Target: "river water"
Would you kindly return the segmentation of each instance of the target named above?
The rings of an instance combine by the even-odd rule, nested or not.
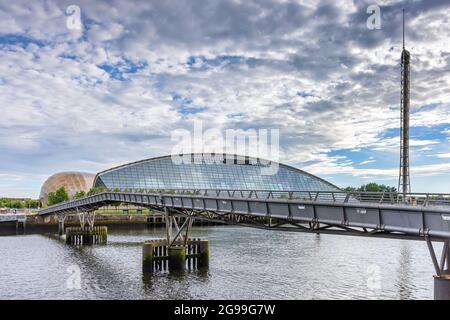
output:
[[[412,241],[271,231],[231,226],[193,227],[192,236],[210,239],[210,268],[206,271],[190,271],[176,275],[165,273],[148,276],[142,274],[142,244],[145,240],[163,237],[163,229],[144,228],[126,229],[109,229],[108,245],[77,247],[69,246],[55,236],[43,234],[0,236],[0,298],[5,299],[432,299],[434,271],[425,241]]]

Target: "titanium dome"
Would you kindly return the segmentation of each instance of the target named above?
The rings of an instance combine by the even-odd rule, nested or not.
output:
[[[52,175],[48,178],[44,183],[41,188],[39,200],[43,206],[47,205],[48,201],[48,195],[50,192],[54,192],[61,187],[64,187],[70,197],[74,196],[76,192],[81,191],[87,192],[92,188],[95,175],[90,173],[80,172],[63,172]]]

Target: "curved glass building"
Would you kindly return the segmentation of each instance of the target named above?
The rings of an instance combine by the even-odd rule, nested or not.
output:
[[[233,190],[260,190],[283,191],[339,191],[339,188],[326,181],[308,173],[290,166],[256,158],[233,155],[195,154],[186,154],[175,157],[167,156],[148,159],[120,166],[98,173],[94,181],[94,187],[112,189],[130,190],[185,189],[210,189]]]

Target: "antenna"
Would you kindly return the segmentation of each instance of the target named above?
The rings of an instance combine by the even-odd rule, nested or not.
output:
[[[400,110],[400,160],[398,192],[402,193],[404,202],[405,201],[408,193],[411,192],[410,181],[410,158],[409,154],[410,150],[409,132],[410,128],[410,53],[405,48],[405,11],[403,8],[403,48],[401,56],[401,87]]]
[[[405,49],[405,11],[404,7],[402,11],[403,17],[402,21],[403,27],[403,49]]]

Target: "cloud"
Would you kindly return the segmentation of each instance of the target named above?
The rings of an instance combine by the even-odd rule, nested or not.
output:
[[[361,162],[360,161],[359,165],[364,165],[376,162],[376,161],[373,157],[369,159]]]
[[[322,174],[342,173],[351,176],[396,174],[399,137],[391,132],[399,128],[399,61],[401,46],[401,9],[405,4],[399,1],[381,2],[382,30],[367,30],[366,25],[368,1],[289,1],[281,0],[247,1],[172,0],[164,1],[79,1],[84,29],[78,34],[66,28],[68,1],[19,1],[0,5],[0,103],[2,114],[0,121],[0,173],[27,176],[38,186],[40,177],[62,170],[99,171],[118,164],[169,153],[173,144],[169,138],[175,129],[191,129],[193,120],[202,120],[206,128],[246,130],[264,128],[280,130],[282,161]],[[450,76],[450,52],[446,45],[450,41],[449,4],[445,1],[416,1],[407,3],[407,45],[412,54],[411,123],[413,127],[450,126]],[[449,148],[448,132],[444,128],[439,137],[414,137],[411,142],[413,150],[423,147]],[[39,192],[17,183],[0,192]],[[374,162],[364,152],[375,156],[377,169],[354,168],[354,164],[363,165]],[[433,167],[440,172],[447,170],[444,163]],[[334,153],[354,150],[342,158]]]
[[[435,157],[440,158],[446,159],[450,158],[450,153],[439,153],[441,154],[436,154],[434,155]]]

